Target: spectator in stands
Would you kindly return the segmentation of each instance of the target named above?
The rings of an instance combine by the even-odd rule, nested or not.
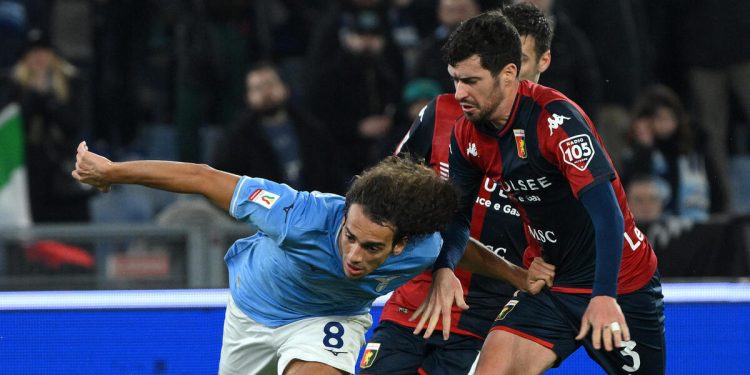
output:
[[[401,94],[400,64],[395,66],[388,52],[390,43],[386,21],[377,11],[363,10],[352,14],[348,22],[344,23],[340,31],[340,50],[326,56],[326,60],[312,66],[312,82],[309,96],[312,110],[329,126],[336,142],[339,162],[345,165],[345,175],[352,176],[375,162],[381,154],[378,146],[391,130]]]
[[[0,105],[17,102],[21,107],[25,138],[25,148],[32,216],[33,222],[89,221],[88,208],[89,190],[78,183],[71,183],[68,171],[73,165],[68,156],[83,128],[81,84],[77,69],[56,52],[52,46],[48,35],[40,29],[31,29],[28,33],[25,51],[20,60],[14,65],[6,82],[0,85]]]
[[[266,2],[224,0],[197,0],[185,2],[177,2],[176,6],[182,8],[176,21],[175,44],[175,82],[176,90],[174,120],[176,127],[179,159],[183,161],[200,162],[203,156],[200,129],[204,125],[229,123],[232,117],[242,106],[243,83],[241,78],[248,66],[259,61],[270,53],[266,44],[261,39],[260,24],[255,19],[266,16],[260,6]]]
[[[443,92],[441,86],[437,81],[430,79],[419,78],[411,80],[404,85],[401,101],[395,115],[394,125],[388,136],[382,141],[379,147],[381,155],[384,157],[393,153],[393,145],[398,144],[414,122],[419,117],[421,112],[432,99]]]
[[[661,178],[668,184],[671,195],[665,205],[665,212],[694,220],[703,220],[708,218],[710,212],[724,210],[724,197],[718,180],[710,177],[715,175],[715,163],[709,154],[703,152],[703,146],[699,141],[706,137],[694,137],[695,130],[690,124],[685,109],[676,94],[666,86],[656,85],[645,89],[636,101],[630,133],[629,150],[625,155],[622,171],[623,178],[626,182],[638,173],[652,174]]]
[[[722,1],[719,6],[714,1],[700,0],[691,2],[689,6],[684,7],[685,16],[679,22],[682,39],[679,50],[684,55],[692,97],[699,120],[699,124],[710,137],[707,150],[716,160],[718,178],[722,180],[724,186],[728,187],[730,162],[728,142],[731,132],[730,110],[733,96],[739,106],[737,112],[750,122],[750,40],[747,36],[750,28],[750,2],[742,0],[732,0]],[[746,200],[746,196],[728,197],[728,201],[740,202]]]
[[[462,21],[477,15],[480,11],[480,7],[476,0],[440,0],[437,12],[437,17],[440,23],[438,27],[434,30],[433,35],[423,43],[423,46],[417,57],[414,69],[413,76],[433,79],[437,81],[441,84],[443,92],[452,92],[454,88],[452,79],[448,74],[442,59],[440,49],[450,34],[459,24]]]
[[[627,201],[638,227],[645,230],[651,225],[664,217],[664,207],[671,194],[670,189],[666,182],[660,178],[656,176],[644,174],[640,174],[632,177],[626,186]]]
[[[665,205],[670,199],[671,192],[667,183],[660,177],[647,174],[637,174],[631,178],[625,187],[628,203],[638,228],[650,239],[657,255],[662,256],[664,251],[671,248],[669,244],[674,244],[675,240],[688,233],[693,226],[694,221],[688,218],[674,216],[665,212]]]
[[[235,174],[257,176],[285,183],[296,189],[343,192],[344,184],[343,177],[336,172],[338,163],[330,157],[330,152],[334,147],[331,139],[322,123],[302,108],[289,102],[290,90],[288,86],[282,79],[276,67],[267,63],[260,63],[252,68],[246,75],[246,108],[237,120],[217,143],[212,163],[218,168]],[[252,141],[253,147],[248,147],[248,141]]]
[[[408,82],[404,87],[402,95],[402,106],[404,113],[403,121],[405,121],[403,125],[407,127],[404,131],[399,133],[399,136],[403,136],[409,125],[411,125],[417,117],[422,109],[436,96],[443,92],[441,87],[437,81],[429,79],[415,79]]]

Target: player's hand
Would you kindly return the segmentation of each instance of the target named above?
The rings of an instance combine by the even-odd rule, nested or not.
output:
[[[105,179],[103,171],[107,166],[111,165],[111,161],[99,155],[89,151],[85,141],[78,144],[76,159],[75,170],[71,173],[74,178],[81,182],[92,186],[103,192],[108,192],[112,185]]]
[[[581,327],[576,340],[584,339],[591,328],[593,347],[598,350],[602,347],[602,341],[606,351],[621,347],[621,341],[630,341],[630,333],[623,314],[615,298],[607,296],[596,296],[591,299],[587,308],[582,318]]]
[[[464,300],[462,287],[460,281],[449,268],[443,268],[436,270],[433,274],[433,280],[429,296],[425,300],[409,319],[410,322],[422,315],[413,333],[416,335],[420,333],[429,318],[423,337],[428,339],[432,334],[439,318],[442,318],[443,337],[446,341],[450,336],[451,318],[451,313],[454,300],[458,307],[464,310],[468,309],[469,307]]]
[[[538,294],[545,286],[552,287],[555,273],[555,266],[551,264],[544,262],[543,258],[539,257],[535,257],[529,267],[526,277],[526,288],[527,292],[533,295]]]

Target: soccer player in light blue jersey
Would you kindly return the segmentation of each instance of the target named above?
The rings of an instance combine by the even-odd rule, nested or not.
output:
[[[374,299],[393,290],[432,265],[439,253],[442,241],[438,233],[451,218],[457,207],[457,194],[453,186],[425,167],[407,159],[390,157],[356,178],[345,197],[331,194],[297,191],[286,185],[259,178],[242,177],[197,164],[162,161],[113,162],[88,150],[83,141],[78,148],[74,178],[105,192],[114,184],[136,184],[173,192],[200,194],[257,230],[255,235],[235,241],[225,256],[229,272],[230,297],[226,313],[219,373],[224,374],[330,374],[353,373],[359,349],[364,343],[364,334],[372,323],[369,308]]]

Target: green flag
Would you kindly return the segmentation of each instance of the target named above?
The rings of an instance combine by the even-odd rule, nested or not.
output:
[[[24,136],[20,108],[17,104],[11,103],[0,111],[0,226],[27,226],[31,224],[31,220],[28,187],[24,151]]]

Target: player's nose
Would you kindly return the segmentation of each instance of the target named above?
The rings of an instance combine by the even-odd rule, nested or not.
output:
[[[455,83],[455,91],[454,96],[456,100],[460,102],[468,97],[468,93],[465,89],[465,85],[461,82],[459,81]]]

